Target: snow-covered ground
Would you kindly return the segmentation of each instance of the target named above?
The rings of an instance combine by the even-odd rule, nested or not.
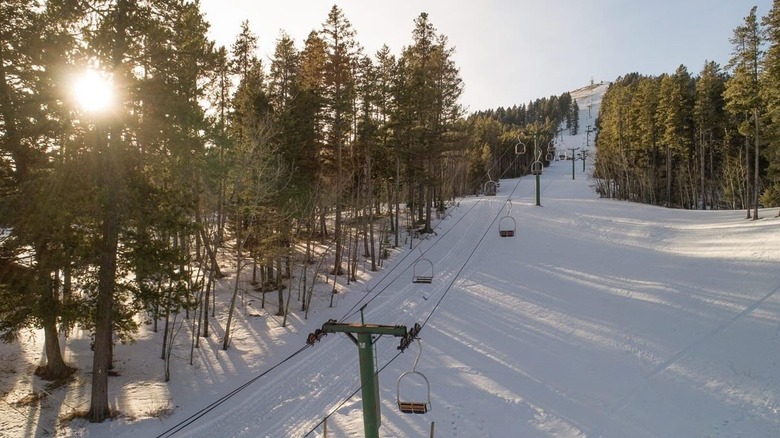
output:
[[[589,155],[585,173],[577,160],[572,181],[572,161],[555,161],[541,176],[541,207],[535,206],[534,177],[502,180],[497,196],[462,198],[436,226],[437,235],[395,251],[380,272],[366,273],[329,307],[323,294],[306,321],[297,311],[285,329],[253,300],[239,314],[230,351],[220,351],[220,325],[196,353],[195,365],[189,366],[189,339],[182,331],[169,383],[163,383],[159,335],[143,330],[136,345],[116,347],[118,376],[110,379],[111,404],[122,414],[115,420],[95,425],[79,420],[55,427],[53,418],[88,408],[91,356],[86,338],[75,336],[67,340],[66,359],[80,368],[74,381],[37,401],[15,404],[45,385],[28,374],[40,356],[42,336],[19,345],[0,345],[1,436],[111,436],[278,437],[323,436],[323,417],[330,437],[362,436],[363,429],[356,345],[345,335],[332,334],[305,349],[305,336],[330,318],[359,323],[362,304],[366,323],[421,325],[422,352],[417,369],[431,381],[431,410],[425,415],[401,414],[395,406],[397,377],[412,368],[418,351],[416,343],[399,355],[397,338],[383,336],[375,342],[379,373],[383,437],[429,436],[433,422],[436,437],[780,437],[780,220],[777,208],[761,210],[761,221],[744,220],[744,211],[683,211],[597,198],[588,176],[594,154]],[[573,93],[581,109],[580,128],[593,124],[606,84]],[[421,257],[435,264],[432,284],[412,284],[413,261]],[[403,380],[404,399],[425,399],[419,380]],[[515,237],[499,237],[499,221],[509,215],[517,221]],[[586,147],[584,134],[562,137],[567,147]]]

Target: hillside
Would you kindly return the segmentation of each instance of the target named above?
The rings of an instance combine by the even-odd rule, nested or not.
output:
[[[415,344],[399,355],[395,338],[385,336],[375,341],[379,374],[383,437],[428,436],[432,421],[439,437],[553,437],[780,436],[780,293],[777,265],[780,260],[777,208],[764,212],[762,221],[745,221],[741,211],[683,211],[597,198],[588,175],[594,152],[592,133],[559,138],[564,147],[591,148],[584,172],[581,161],[566,161],[554,161],[541,177],[541,207],[535,207],[533,177],[502,180],[496,197],[462,197],[436,225],[436,235],[395,250],[381,270],[341,289],[333,308],[326,307],[328,295],[322,294],[307,321],[298,313],[285,329],[250,296],[238,316],[232,349],[221,352],[219,326],[198,352],[191,367],[186,325],[179,334],[171,383],[163,383],[159,336],[145,329],[134,346],[117,346],[118,377],[112,378],[110,399],[123,416],[96,426],[78,420],[57,427],[56,436],[223,436],[252,437],[323,436],[322,418],[329,414],[328,436],[362,436],[363,427],[359,387],[357,348],[346,335],[330,334],[310,348],[305,345],[306,336],[329,319],[360,322],[359,307],[365,304],[364,321],[381,324],[422,324],[419,370],[431,383],[431,411],[424,415],[401,414],[395,405],[398,376],[412,369],[419,348]],[[77,335],[67,340],[66,358],[82,370],[71,384],[35,401],[17,403],[44,386],[27,373],[39,357],[41,336],[19,345],[0,345],[0,382],[6,403],[0,406],[3,437],[53,435],[55,416],[88,408],[90,355],[88,338]],[[580,105],[580,127],[593,125],[606,84],[571,92]],[[421,257],[434,264],[432,284],[412,283],[414,262]],[[517,224],[514,238],[499,237],[499,222],[509,216]],[[427,397],[418,380],[404,387],[404,395],[418,399]]]

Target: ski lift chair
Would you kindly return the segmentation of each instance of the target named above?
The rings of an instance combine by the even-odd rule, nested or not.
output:
[[[542,173],[543,167],[543,163],[540,161],[534,161],[531,165],[531,174],[536,175],[541,175]]]
[[[433,264],[429,259],[419,258],[415,263],[413,269],[413,283],[425,283],[427,284],[432,283],[433,275]]]
[[[497,183],[494,181],[490,180],[485,183],[484,186],[483,190],[486,196],[495,196],[497,192]]]
[[[510,216],[504,216],[499,222],[499,231],[500,237],[514,237],[516,229],[516,222],[514,218]]]
[[[430,409],[431,405],[430,384],[426,376],[420,372],[415,370],[422,352],[422,347],[418,338],[417,340],[419,348],[417,357],[415,360],[412,370],[404,373],[400,376],[397,382],[397,404],[399,409],[402,413],[419,414],[426,414]],[[406,401],[401,398],[401,384],[403,380],[413,374],[419,375],[423,380],[425,384],[427,395],[427,400],[419,401]]]

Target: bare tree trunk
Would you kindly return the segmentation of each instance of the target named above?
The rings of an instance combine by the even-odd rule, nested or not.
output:
[[[223,278],[217,259],[216,243],[211,240],[205,230],[205,226],[203,226],[200,233],[203,240],[206,251],[211,262],[211,268],[214,272],[215,278]]]
[[[293,275],[289,275],[288,278],[288,288],[287,299],[284,306],[284,315],[282,323],[282,327],[286,327],[287,318],[289,310],[289,307],[291,299],[292,284],[293,280]],[[300,288],[299,290],[299,296],[300,294]]]
[[[353,277],[351,273],[352,260],[355,255],[353,253],[353,244],[352,246],[353,236],[351,230],[347,232],[347,273],[346,284],[349,285]],[[336,276],[334,273],[334,286],[336,281]],[[355,245],[355,249],[357,249],[357,245]]]
[[[343,240],[342,225],[342,187],[342,148],[341,141],[337,139],[336,152],[337,169],[336,182],[336,202],[334,238],[336,242],[334,261],[334,267],[331,273],[336,276],[343,274],[342,261],[342,244]],[[336,116],[338,118],[338,112]]]
[[[754,209],[753,220],[758,220],[759,216],[758,212],[760,180],[759,169],[759,129],[758,110],[754,108],[754,126],[755,130],[754,141],[754,182],[753,201]]]
[[[95,342],[90,407],[88,415],[89,421],[94,423],[101,422],[111,415],[108,399],[108,371],[112,362],[112,318],[113,296],[115,290],[117,257],[120,222],[118,205],[120,188],[119,181],[121,177],[117,155],[120,144],[119,126],[115,124],[111,127],[111,134],[107,140],[111,143],[111,147],[103,147],[103,138],[97,148],[103,152],[103,180],[106,194],[102,204],[102,230],[98,259],[98,288],[95,321]],[[116,70],[121,68],[127,48],[127,40],[128,12],[131,6],[129,0],[117,0],[113,20],[115,40],[111,49],[111,67]]]
[[[366,185],[367,187],[366,202],[368,206],[367,217],[367,232],[365,235],[367,254],[371,259],[371,271],[374,272],[377,270],[374,244],[374,205],[377,204],[377,199],[374,198],[373,191],[373,184],[371,162],[370,155],[367,161],[368,161],[367,172],[368,172]]]
[[[170,307],[166,305],[165,319],[164,317],[163,339],[161,351],[161,359],[165,360],[166,358],[167,345],[169,334],[169,323]]]
[[[282,259],[280,255],[276,259],[277,272],[276,279],[276,283],[278,295],[278,309],[276,315],[279,316],[283,316],[285,307],[284,304],[284,293],[283,295],[284,285],[282,279]]]
[[[204,298],[201,306],[202,306],[201,316],[202,320],[201,324],[202,330],[201,336],[205,338],[209,337],[209,321],[208,317],[209,309],[209,299],[214,283],[214,271],[211,269],[209,269],[208,278],[204,292]]]
[[[750,171],[749,144],[749,138],[746,134],[744,138],[745,160],[745,197],[746,219],[751,219],[751,207],[750,203],[752,198],[751,196]]]
[[[243,237],[241,235],[241,230],[242,222],[240,218],[241,214],[237,214],[235,223],[236,229],[236,244],[237,248],[236,253],[236,274],[234,285],[234,290],[231,299],[228,314],[228,318],[225,327],[223,342],[222,349],[227,350],[230,344],[230,330],[237,297],[239,289],[242,264]]]
[[[75,369],[68,366],[63,359],[56,325],[57,317],[59,310],[58,293],[55,282],[46,274],[38,272],[38,276],[37,283],[41,289],[40,297],[40,304],[43,311],[42,318],[42,325],[44,330],[45,342],[45,357],[46,361],[45,365],[36,368],[35,374],[45,380],[58,380],[67,377],[73,373]],[[39,262],[47,257],[38,255]]]
[[[700,134],[700,155],[699,159],[700,163],[699,169],[700,173],[700,188],[701,204],[700,208],[703,210],[706,209],[706,196],[705,173],[705,164],[706,144],[704,132]]]
[[[399,212],[400,208],[400,201],[399,197],[400,187],[400,159],[396,159],[396,175],[394,196],[395,198],[395,238],[395,245],[396,249],[399,245],[400,225],[400,216]]]
[[[671,206],[672,204],[672,168],[672,157],[671,148],[668,144],[666,147],[666,171],[667,177],[666,202],[666,206]]]

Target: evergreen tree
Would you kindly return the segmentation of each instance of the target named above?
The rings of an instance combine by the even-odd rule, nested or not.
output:
[[[761,97],[766,106],[766,113],[769,123],[765,131],[766,143],[765,150],[768,161],[767,175],[773,183],[769,186],[763,199],[765,206],[774,205],[780,205],[780,1],[775,0],[772,7],[767,16],[764,17],[762,23],[765,28],[768,46],[763,61],[763,71],[761,76],[760,91]]]
[[[385,45],[375,54],[376,75],[375,92],[378,127],[377,169],[379,173],[378,177],[384,178],[387,182],[388,205],[391,212],[390,229],[394,234],[394,245],[398,247],[400,236],[400,184],[401,156],[396,153],[398,148],[393,148],[392,136],[394,128],[391,122],[397,104],[394,99],[395,91],[394,87],[397,82],[397,59],[391,54],[389,46]]]
[[[59,76],[75,50],[75,43],[70,33],[73,16],[60,10],[58,2],[51,2],[44,10],[37,2],[16,0],[0,4],[0,124],[3,130],[0,143],[0,226],[10,231],[10,235],[0,242],[0,298],[7,303],[0,312],[0,332],[4,341],[13,341],[21,329],[32,326],[43,328],[45,339],[44,363],[34,371],[44,379],[59,379],[74,372],[63,360],[58,339],[57,322],[60,317],[72,321],[65,306],[59,299],[60,289],[59,272],[69,273],[74,234],[71,230],[72,205],[67,204],[67,191],[60,202],[52,192],[63,187],[60,171],[66,167],[58,156],[64,155],[64,133],[70,123],[69,113],[63,104],[67,99]],[[32,257],[32,261],[22,262],[23,257]]]
[[[569,113],[567,115],[567,127],[571,135],[577,135],[579,131],[579,114],[580,110],[578,104],[578,103],[575,99],[570,107]]]
[[[659,154],[659,145],[662,127],[657,117],[659,102],[659,91],[661,82],[660,78],[647,77],[639,80],[634,98],[638,107],[636,127],[639,131],[636,137],[638,154],[635,158],[644,169],[639,177],[642,189],[638,195],[641,200],[648,203],[657,204],[662,192],[660,184],[660,179],[661,162]]]
[[[445,139],[448,132],[463,111],[457,102],[462,92],[463,86],[457,69],[452,59],[453,50],[447,46],[448,42],[445,36],[437,34],[426,13],[422,13],[415,21],[415,28],[412,33],[413,43],[404,50],[399,65],[407,95],[399,99],[400,111],[409,118],[407,172],[409,184],[416,183],[419,190],[415,193],[411,184],[409,199],[417,208],[418,215],[424,222],[423,232],[431,232],[431,209],[440,190],[439,168],[442,156],[447,146]]]
[[[745,137],[745,157],[746,171],[750,170],[749,149],[749,140],[752,135],[754,150],[753,178],[752,189],[748,189],[747,212],[747,217],[750,218],[750,206],[754,207],[753,220],[758,219],[759,156],[760,133],[759,120],[761,105],[759,90],[760,69],[762,58],[762,36],[754,6],[744,21],[743,25],[737,27],[731,40],[733,47],[732,57],[727,67],[733,69],[732,75],[726,82],[724,96],[726,103],[726,110],[733,115],[740,118],[739,133]],[[746,185],[750,188],[750,178],[746,176]]]
[[[710,200],[710,209],[715,207],[713,188],[715,180],[714,167],[715,156],[717,152],[718,145],[722,144],[722,127],[726,120],[723,113],[723,96],[725,77],[717,63],[711,61],[705,63],[696,84],[696,94],[694,108],[694,114],[696,121],[696,133],[699,168],[701,208],[706,208],[708,193]]]
[[[120,134],[127,121],[121,113],[106,121],[108,135],[96,129],[96,136],[99,141],[95,146],[95,153],[99,157],[97,165],[101,171],[96,177],[98,184],[104,188],[98,196],[99,222],[99,232],[96,244],[98,268],[94,325],[94,347],[91,401],[88,417],[90,422],[101,422],[111,415],[108,399],[108,373],[112,360],[112,336],[114,324],[113,310],[117,283],[117,262],[119,250],[119,238],[123,223],[122,213],[125,207],[124,200],[129,198],[120,193],[128,176],[128,162],[119,157],[128,147],[125,139]],[[132,69],[126,62],[131,50],[131,30],[138,25],[136,4],[127,0],[117,0],[94,10],[98,24],[92,48],[95,52],[105,54],[104,63],[110,70],[115,82],[128,86],[133,82]],[[118,92],[119,105],[125,104],[130,97]]]
[[[241,29],[235,41],[231,46],[231,72],[235,75],[239,77],[239,80],[244,80],[249,75],[249,71],[253,69],[255,65],[260,62],[256,55],[258,47],[258,38],[250,29],[248,19],[241,22]]]
[[[146,193],[139,202],[139,210],[144,213],[136,219],[138,223],[125,234],[134,239],[139,255],[129,254],[136,266],[136,281],[156,322],[159,317],[164,318],[162,357],[166,361],[165,378],[169,378],[170,349],[168,343],[173,329],[170,323],[182,309],[187,312],[194,306],[193,280],[189,275],[190,249],[189,242],[196,238],[198,205],[205,182],[201,176],[206,165],[204,132],[209,129],[200,102],[207,97],[201,83],[214,66],[213,45],[206,37],[208,26],[196,4],[179,0],[170,0],[163,5],[166,13],[157,14],[158,19],[148,21],[145,29],[146,43],[142,50],[144,70],[139,86],[141,125],[138,129],[138,141],[141,147],[143,165],[143,182],[138,184]]]
[[[355,81],[354,72],[360,48],[355,38],[355,32],[339,7],[334,5],[331,9],[320,33],[321,38],[324,43],[327,56],[324,66],[324,84],[323,93],[326,123],[328,127],[325,133],[326,143],[329,150],[333,155],[335,196],[335,227],[334,231],[335,249],[334,275],[339,275],[343,273],[342,261],[343,243],[342,220],[343,210],[343,202],[346,180],[344,173],[344,157],[346,148],[350,146],[352,127],[354,117],[353,104],[355,97]]]
[[[313,196],[316,208],[312,210],[308,223],[310,234],[318,234],[324,237],[327,236],[326,215],[328,208],[329,192],[326,188],[327,176],[325,169],[327,155],[325,151],[325,104],[324,91],[325,87],[324,68],[327,58],[325,43],[316,32],[312,31],[307,38],[300,56],[300,67],[299,74],[300,90],[294,106],[294,118],[299,126],[297,130],[301,143],[301,147],[311,166],[310,173],[313,191]],[[319,213],[319,222],[315,219]],[[302,307],[307,307],[305,301]]]
[[[675,197],[672,188],[676,178],[681,185],[685,183],[685,176],[689,174],[687,166],[693,141],[692,105],[693,99],[693,83],[686,67],[681,65],[673,75],[665,75],[661,81],[657,118],[661,127],[661,144],[666,148],[666,192],[665,201],[668,206],[675,203],[682,206],[687,205],[682,192]]]

